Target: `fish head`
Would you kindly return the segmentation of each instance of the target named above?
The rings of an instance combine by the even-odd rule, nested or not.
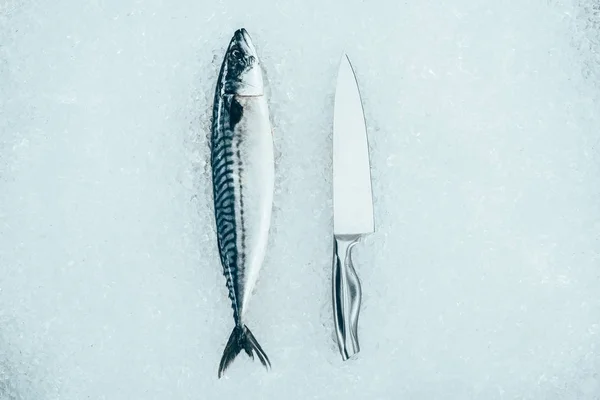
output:
[[[243,96],[259,96],[264,94],[263,79],[261,68],[255,48],[247,31],[243,27],[235,32],[233,37],[230,42],[225,58],[222,72],[223,86],[223,94]]]

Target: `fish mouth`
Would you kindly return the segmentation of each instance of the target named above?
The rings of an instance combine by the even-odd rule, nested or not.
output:
[[[235,31],[234,35],[238,41],[242,41],[246,43],[251,43],[251,39],[250,36],[245,28],[239,28],[239,29]]]
[[[236,31],[236,34],[240,36],[243,40],[247,42],[251,42],[250,36],[245,28],[241,28]]]

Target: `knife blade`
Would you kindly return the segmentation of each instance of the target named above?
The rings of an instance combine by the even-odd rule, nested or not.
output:
[[[332,289],[334,320],[338,344],[342,359],[346,360],[360,351],[357,331],[362,291],[360,282],[352,261],[351,251],[364,235],[374,232],[374,221],[370,166],[367,135],[363,109],[357,81],[348,56],[343,55],[338,72],[334,108],[333,135],[333,183],[334,247]]]

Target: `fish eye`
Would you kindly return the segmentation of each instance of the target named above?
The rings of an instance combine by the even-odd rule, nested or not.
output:
[[[231,54],[234,58],[239,58],[241,57],[241,53],[238,49],[234,49]]]

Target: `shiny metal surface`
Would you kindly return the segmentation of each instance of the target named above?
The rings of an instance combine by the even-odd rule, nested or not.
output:
[[[374,229],[373,207],[369,158],[366,128],[359,90],[351,64],[347,56],[344,56],[339,67],[334,109],[333,140],[333,196],[334,218],[334,233],[342,235],[372,233]]]
[[[366,128],[358,86],[348,57],[344,55],[339,68],[335,98],[333,144],[334,249],[333,262],[332,295],[334,322],[339,349],[342,359],[346,360],[360,351],[358,336],[358,323],[362,294],[361,284],[353,264],[351,254],[353,248],[360,240],[362,235],[374,232],[374,224],[370,168]]]
[[[357,332],[362,292],[360,282],[351,258],[351,252],[353,247],[360,239],[360,235],[348,236],[335,236],[334,241],[333,275],[332,284],[332,288],[334,311],[334,320],[338,345],[340,353],[344,361],[360,351]]]

